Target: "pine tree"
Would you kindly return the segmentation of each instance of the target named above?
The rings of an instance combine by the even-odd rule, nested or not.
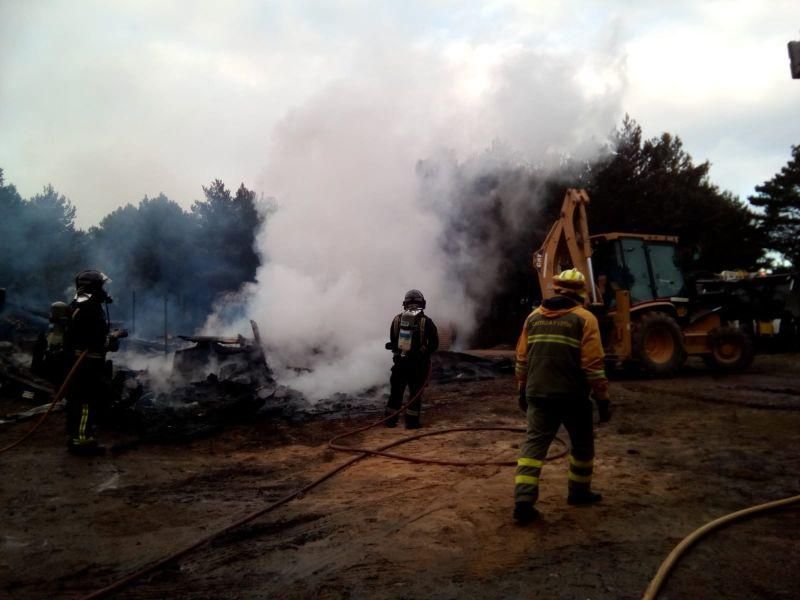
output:
[[[594,178],[588,189],[591,199],[589,222],[592,233],[616,231],[676,235],[687,256],[698,256],[698,261],[686,261],[684,268],[714,271],[739,268],[750,269],[758,264],[762,256],[761,233],[754,223],[755,216],[749,208],[729,193],[722,191],[709,180],[710,165],[707,161],[696,165],[684,148],[680,138],[665,132],[659,137],[643,141],[641,127],[627,115],[613,141],[613,149],[608,158],[594,167]]]
[[[800,145],[792,147],[792,158],[774,177],[756,188],[757,194],[748,198],[752,204],[764,208],[764,214],[759,217],[760,227],[767,240],[767,248],[779,252],[797,268],[800,268]]]

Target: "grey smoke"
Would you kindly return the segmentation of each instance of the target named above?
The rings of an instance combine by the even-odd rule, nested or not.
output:
[[[439,325],[456,324],[464,341],[475,326],[476,316],[496,285],[498,257],[491,255],[491,243],[476,256],[469,244],[443,244],[454,217],[464,212],[459,180],[521,167],[544,171],[557,168],[566,156],[586,160],[597,154],[620,116],[621,76],[617,85],[587,94],[577,75],[578,57],[521,53],[484,73],[487,83],[479,93],[466,94],[461,73],[436,55],[421,50],[401,56],[390,52],[373,58],[357,77],[331,85],[303,106],[289,112],[273,131],[260,188],[277,199],[278,209],[259,234],[257,241],[262,260],[256,283],[245,287],[240,296],[247,316],[260,322],[278,378],[312,398],[360,390],[386,381],[391,356],[383,349],[391,318],[399,309],[405,290],[419,287],[428,299],[428,313]],[[516,213],[531,210],[538,200],[530,189],[504,190],[501,222],[509,231],[495,231],[495,235],[515,235]],[[207,331],[246,331],[246,322],[230,323],[217,314],[208,321]],[[465,281],[458,276],[477,260],[481,267],[479,280]],[[612,52],[601,66],[613,71],[619,64]]]

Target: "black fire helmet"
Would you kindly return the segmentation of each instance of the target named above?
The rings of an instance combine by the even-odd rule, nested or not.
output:
[[[426,301],[421,291],[414,289],[410,289],[405,295],[403,303],[403,308],[406,309],[411,305],[415,305],[423,309],[426,307]]]
[[[76,276],[75,281],[76,292],[81,293],[86,293],[91,294],[102,290],[104,284],[111,280],[108,276],[99,271],[90,269],[80,271]]]

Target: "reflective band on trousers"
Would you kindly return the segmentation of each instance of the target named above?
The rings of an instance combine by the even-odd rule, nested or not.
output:
[[[534,467],[539,468],[543,465],[543,461],[537,459],[529,458],[518,458],[517,463],[518,466],[530,467]]]
[[[568,476],[569,480],[580,483],[590,483],[592,479],[592,475],[585,476],[574,474],[573,472],[569,472]]]
[[[516,475],[515,478],[515,484],[525,484],[529,485],[538,486],[539,478],[537,477],[522,475]]]
[[[539,343],[553,343],[564,344],[576,348],[580,348],[580,341],[571,337],[554,334],[535,334],[528,337],[528,344]]]
[[[87,358],[105,359],[105,355],[101,353],[93,352],[87,352]],[[83,352],[83,350],[79,350],[79,349],[74,351],[75,356],[80,356]]]
[[[88,414],[89,410],[87,404],[82,404],[82,412],[81,419],[79,427],[79,441],[82,442],[86,441],[85,431],[88,419]]]
[[[588,371],[586,374],[587,378],[590,379],[599,379],[606,378],[606,376],[605,371],[601,369],[602,370],[598,370]]]
[[[581,467],[585,468],[593,466],[593,461],[592,459],[585,461],[576,459],[571,453],[569,459],[570,464],[577,467]]]

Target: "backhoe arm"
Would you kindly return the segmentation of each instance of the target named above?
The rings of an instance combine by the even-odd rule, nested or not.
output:
[[[543,299],[553,296],[552,278],[563,270],[572,267],[576,268],[583,273],[587,280],[587,286],[593,305],[598,301],[591,261],[592,251],[589,236],[586,208],[590,200],[585,190],[571,188],[566,191],[559,218],[551,228],[540,249],[533,254],[533,265],[537,272]]]

